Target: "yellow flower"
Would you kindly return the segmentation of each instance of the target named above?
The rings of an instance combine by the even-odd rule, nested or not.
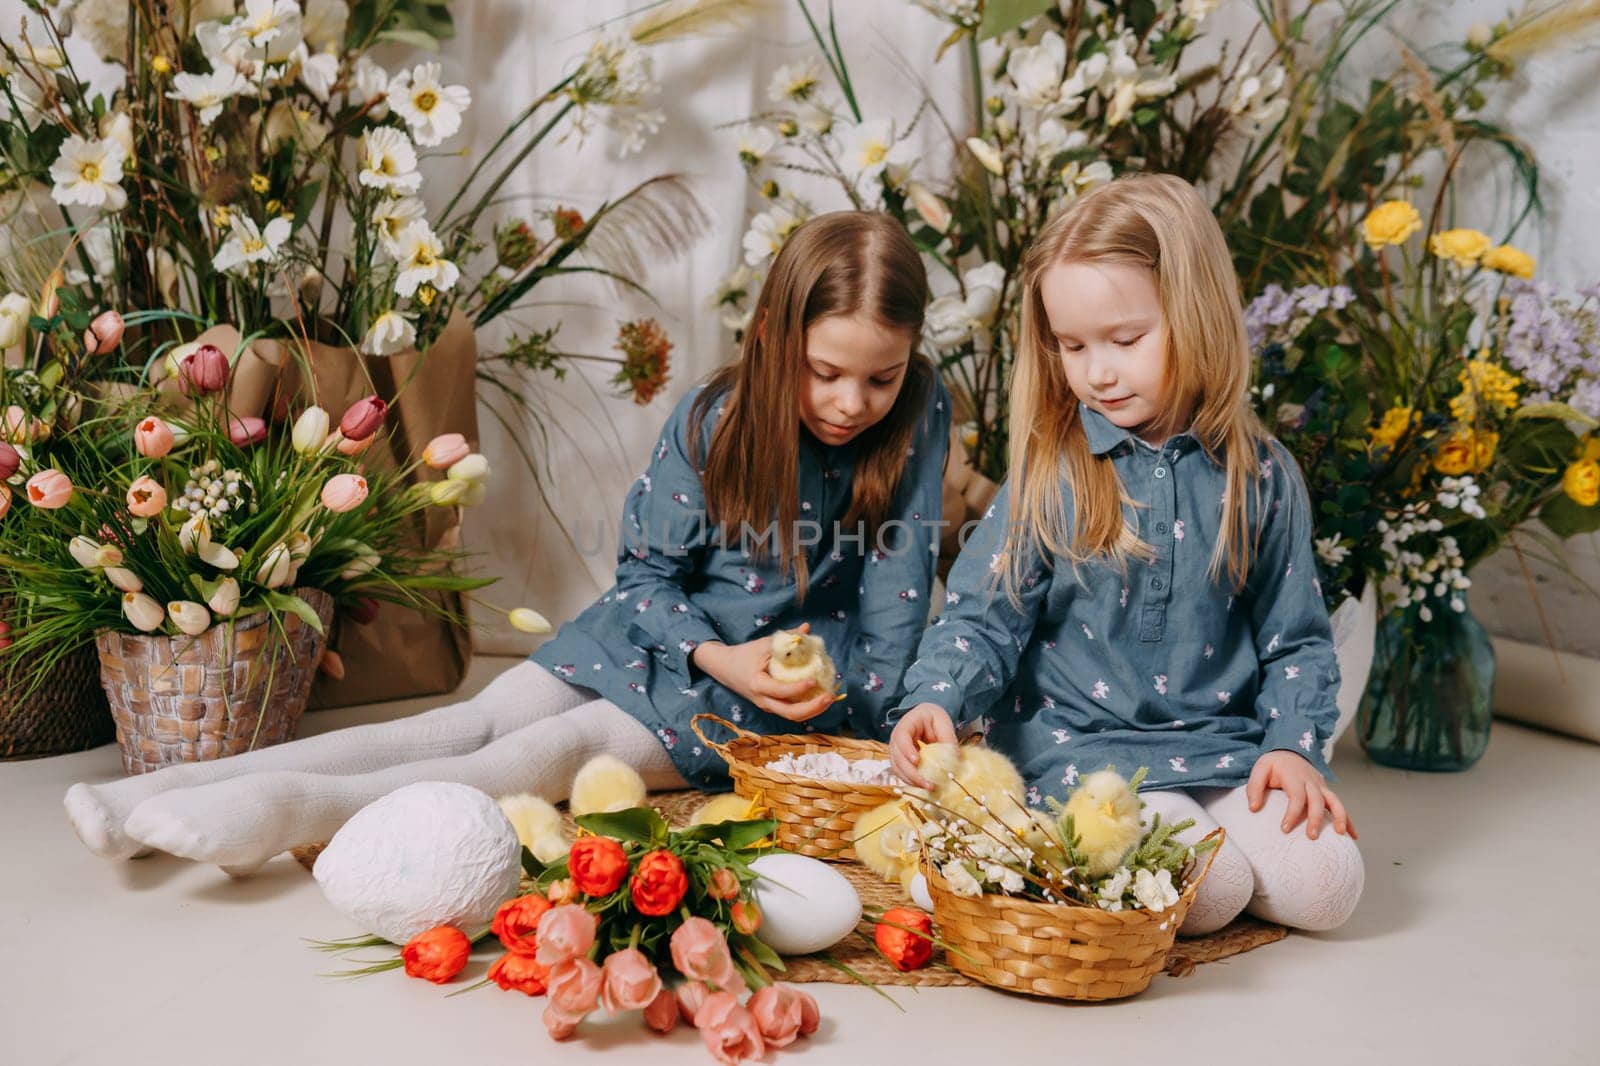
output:
[[[1375,250],[1387,245],[1397,245],[1402,243],[1412,234],[1421,228],[1421,219],[1413,206],[1403,200],[1391,200],[1380,205],[1369,213],[1362,222],[1363,236],[1368,246]]]
[[[252,174],[250,181],[251,188],[258,194],[264,194],[270,189],[270,180],[263,174]]]
[[[1491,248],[1490,239],[1482,232],[1471,229],[1459,228],[1439,232],[1430,237],[1429,248],[1438,257],[1450,259],[1462,267],[1471,267]]]
[[[1479,472],[1487,468],[1493,459],[1500,434],[1463,427],[1447,440],[1436,455],[1434,461],[1435,470],[1448,476],[1458,476],[1471,472]]]
[[[157,54],[151,58],[150,64],[152,71],[159,75],[164,75],[170,73],[172,69],[170,61],[163,55]]]
[[[1511,245],[1500,245],[1491,249],[1483,255],[1481,262],[1484,267],[1505,274],[1525,279],[1532,278],[1535,272],[1535,261],[1533,257]]]
[[[1600,436],[1592,436],[1586,440],[1581,458],[1587,460],[1600,460]]]
[[[220,205],[212,210],[212,223],[218,230],[231,228],[232,217],[230,208],[224,205]]]
[[[1482,349],[1477,359],[1469,360],[1457,376],[1463,391],[1449,402],[1452,416],[1457,422],[1471,422],[1476,418],[1479,404],[1498,408],[1503,412],[1511,410],[1518,402],[1517,389],[1521,383],[1520,378],[1491,361],[1488,349]]]
[[[1600,463],[1594,459],[1586,458],[1570,464],[1563,477],[1562,486],[1567,496],[1580,505],[1590,508],[1600,501]]]
[[[1372,446],[1382,448],[1393,448],[1399,440],[1420,418],[1410,406],[1397,406],[1386,412],[1380,425],[1369,431]]]

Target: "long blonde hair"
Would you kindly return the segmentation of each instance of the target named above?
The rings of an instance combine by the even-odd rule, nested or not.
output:
[[[1090,191],[1050,219],[1023,259],[1021,332],[1010,392],[1010,522],[1004,550],[1004,583],[1013,600],[1019,596],[1030,555],[1066,559],[1074,569],[1096,557],[1108,557],[1124,569],[1130,556],[1150,558],[1154,551],[1125,523],[1122,504],[1131,502],[1109,455],[1092,454],[1042,301],[1041,282],[1048,269],[1065,261],[1119,263],[1147,268],[1155,274],[1167,354],[1168,408],[1157,427],[1165,435],[1188,429],[1211,459],[1225,465],[1227,486],[1221,530],[1208,573],[1215,582],[1225,565],[1235,589],[1245,584],[1254,547],[1247,491],[1257,486],[1257,447],[1268,436],[1249,405],[1250,356],[1238,283],[1224,237],[1205,201],[1189,182],[1167,174],[1128,175]],[[1070,527],[1064,488],[1072,494]]]
[[[806,328],[824,317],[864,314],[886,329],[905,332],[914,347],[899,393],[887,416],[861,434],[855,454],[851,502],[841,525],[854,529],[859,523],[872,540],[888,516],[906,465],[906,455],[935,385],[936,368],[917,348],[928,297],[927,275],[916,248],[899,223],[883,213],[841,211],[814,217],[790,235],[779,252],[756,301],[752,328],[745,334],[740,360],[717,371],[690,410],[690,457],[701,470],[709,520],[731,539],[745,528],[777,523],[777,549],[783,570],[794,577],[801,601],[807,592],[808,568],[802,544],[792,534],[799,517],[799,388],[806,365]],[[719,403],[725,406],[705,454],[700,456],[701,425]],[[757,545],[757,557],[767,556],[765,540]]]

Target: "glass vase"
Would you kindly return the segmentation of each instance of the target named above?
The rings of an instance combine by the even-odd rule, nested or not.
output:
[[[1491,722],[1495,659],[1490,637],[1469,609],[1457,612],[1448,608],[1437,610],[1424,622],[1416,607],[1388,613],[1379,622],[1371,674],[1359,707],[1357,725],[1362,746],[1376,763],[1404,769],[1445,772],[1466,770],[1480,759],[1487,748]]]

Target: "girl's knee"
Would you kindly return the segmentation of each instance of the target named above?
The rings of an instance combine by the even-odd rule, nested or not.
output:
[[[1223,928],[1237,917],[1250,902],[1255,890],[1255,880],[1249,862],[1238,848],[1230,842],[1225,842],[1218,851],[1197,891],[1179,932],[1186,936],[1206,935]],[[1202,855],[1200,862],[1203,868],[1207,857]]]
[[[1268,920],[1306,931],[1329,931],[1342,926],[1353,913],[1364,888],[1364,864],[1356,843],[1347,836],[1327,831],[1313,841],[1297,830],[1294,846],[1285,848],[1274,868],[1258,870],[1256,895],[1250,906],[1251,913]]]

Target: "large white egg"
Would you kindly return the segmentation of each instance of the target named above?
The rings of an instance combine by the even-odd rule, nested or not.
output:
[[[862,918],[862,904],[858,893],[849,881],[828,864],[812,858],[784,852],[773,852],[757,859],[749,865],[759,876],[751,892],[764,917],[757,936],[781,955],[801,955],[827,949],[849,935]]]
[[[513,827],[494,800],[481,790],[459,783],[425,782],[404,786],[361,809],[341,827],[315,862],[314,875],[332,906],[364,930],[400,945],[433,926],[454,925],[470,936],[491,924],[499,904],[516,894],[520,877],[520,843]]]

